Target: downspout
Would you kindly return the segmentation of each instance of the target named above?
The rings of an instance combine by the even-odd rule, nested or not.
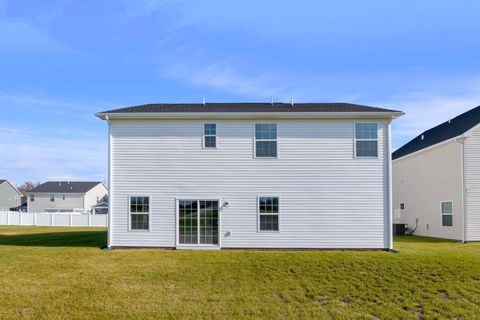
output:
[[[111,164],[111,153],[112,149],[111,144],[111,124],[109,120],[108,116],[105,116],[105,120],[107,121],[108,125],[108,223],[107,242],[107,246],[109,249],[112,245],[112,208],[111,203],[112,203],[111,199],[112,199],[111,195],[112,191]]]
[[[393,251],[393,207],[392,203],[393,199],[392,188],[392,165],[391,142],[391,120],[387,127],[387,155],[388,177],[388,233],[389,240],[388,249]]]
[[[466,216],[467,212],[467,207],[466,198],[467,198],[466,194],[467,190],[466,185],[466,180],[465,151],[465,137],[460,138],[456,140],[461,144],[461,184],[462,190],[461,194],[462,198],[462,242],[467,242],[467,226],[466,228],[467,218]]]

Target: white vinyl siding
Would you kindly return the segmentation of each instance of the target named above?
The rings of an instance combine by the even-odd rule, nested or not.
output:
[[[217,132],[222,132],[222,147],[215,150],[215,157],[199,148],[202,143],[202,132],[205,121],[187,120],[111,120],[111,174],[110,201],[112,219],[110,228],[111,246],[129,246],[176,247],[176,199],[221,199],[229,204],[228,208],[220,206],[221,227],[220,244],[222,248],[388,248],[388,183],[387,121],[378,123],[378,158],[367,158],[362,161],[355,161],[353,153],[354,120],[276,120],[279,141],[277,150],[281,157],[265,162],[254,159],[255,124],[265,122],[248,120],[216,120]],[[281,199],[280,232],[258,232],[258,218],[257,201],[259,195],[273,195]],[[130,194],[150,194],[150,232],[128,232],[129,219],[128,198]]]
[[[44,212],[48,209],[54,209],[58,210],[62,209],[78,209],[82,212],[84,207],[83,194],[76,193],[68,194],[65,200],[59,201],[51,201],[51,193],[34,193],[29,195],[32,197],[33,195],[35,202],[28,202],[28,212],[34,213],[35,212]]]
[[[406,223],[412,229],[416,227],[415,235],[434,237],[457,240],[463,240],[463,219],[462,214],[454,214],[462,211],[462,164],[461,160],[462,148],[461,143],[454,141],[423,151],[417,154],[398,159],[393,161],[393,203],[397,205],[394,210],[395,216],[394,223]],[[453,227],[442,227],[441,202],[449,200],[453,203]],[[401,201],[405,203],[405,209],[401,211],[398,205]]]
[[[466,241],[480,241],[480,129],[478,126],[472,133],[470,137],[466,139],[465,146],[465,184],[466,189],[465,194],[466,210],[467,214],[466,221]]]

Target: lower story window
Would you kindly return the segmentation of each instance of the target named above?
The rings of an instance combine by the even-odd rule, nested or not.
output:
[[[259,213],[259,231],[279,231],[279,197],[259,197],[258,207]]]
[[[453,205],[451,201],[441,202],[442,225],[442,226],[446,226],[450,227],[453,226]]]
[[[149,230],[149,197],[143,196],[130,196],[130,226],[131,230]]]

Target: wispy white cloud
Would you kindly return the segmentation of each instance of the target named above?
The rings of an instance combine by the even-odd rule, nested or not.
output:
[[[283,99],[288,92],[291,92],[295,89],[285,81],[280,81],[276,80],[270,75],[260,73],[251,75],[243,74],[226,61],[222,61],[202,66],[195,66],[187,64],[178,64],[170,67],[168,72],[172,77],[186,82],[192,85],[200,87],[215,89],[239,95],[243,95],[258,98],[268,99],[268,97],[272,96]]]
[[[89,180],[94,179],[105,180],[107,175],[107,145],[106,136],[87,134],[83,131],[74,129],[64,135],[50,127],[38,128],[15,128],[2,126],[0,130],[0,155],[0,176],[11,179],[18,184],[24,181],[39,181],[63,179],[76,180]]]
[[[463,83],[464,87],[462,92],[449,93],[444,91],[440,92],[433,91],[425,92],[409,93],[402,96],[398,96],[380,101],[371,102],[374,105],[383,106],[398,109],[404,111],[405,115],[393,123],[393,140],[394,148],[398,148],[406,142],[423,132],[433,127],[457,116],[462,113],[480,105],[480,91],[476,90],[477,86],[477,80],[469,80]]]
[[[110,109],[116,104],[103,101],[72,101],[67,99],[46,97],[41,94],[33,94],[16,91],[14,92],[4,91],[0,93],[0,116],[1,113],[13,108],[19,111],[28,112],[32,114],[39,114],[53,116],[66,116],[70,118],[79,118],[91,120],[95,120],[94,113],[105,109]]]
[[[43,181],[53,179],[60,179],[105,180],[107,175],[107,142],[106,125],[94,117],[94,112],[107,108],[103,103],[74,101],[22,93],[10,92],[0,92],[0,167],[0,176],[10,179],[16,183],[21,183],[25,181]]]

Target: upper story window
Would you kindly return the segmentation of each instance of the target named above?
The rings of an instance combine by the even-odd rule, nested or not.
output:
[[[453,226],[453,205],[452,201],[444,201],[446,202],[441,202],[442,226],[446,226],[450,227]]]
[[[15,197],[14,195],[14,200],[18,202],[19,198],[19,197],[17,194]]]
[[[405,203],[401,202],[400,205],[400,210],[405,210]]]
[[[145,196],[130,196],[130,230],[149,230],[149,197]]]
[[[65,200],[66,197],[64,193],[62,196],[63,201],[64,200]]]
[[[204,124],[204,148],[216,148],[216,124],[212,123],[207,123],[209,124]]]
[[[255,157],[268,157],[273,158],[277,157],[277,124],[269,123],[256,123],[255,126]]]
[[[378,123],[355,123],[355,157],[378,157]]]
[[[258,209],[259,213],[259,231],[279,231],[279,197],[259,197]]]
[[[30,201],[32,202],[36,201],[35,200],[34,194],[30,194]]]
[[[55,200],[54,194],[51,194],[50,197],[50,202],[54,202]]]

